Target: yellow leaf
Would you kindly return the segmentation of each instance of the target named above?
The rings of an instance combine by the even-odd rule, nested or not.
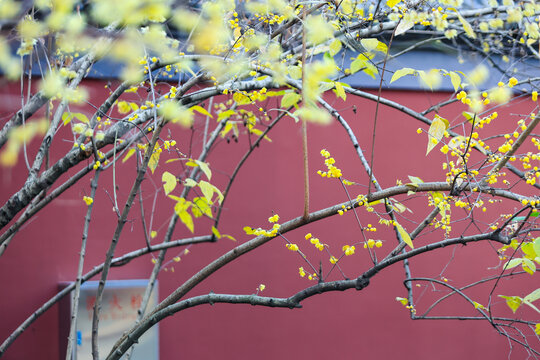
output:
[[[447,120],[443,118],[436,114],[435,117],[429,129],[428,134],[428,144],[427,148],[426,155],[437,145],[442,138],[449,124]]]
[[[331,115],[325,110],[320,108],[316,106],[303,106],[295,112],[295,116],[299,116],[309,122],[317,123],[321,124],[326,125],[330,123],[332,119]]]
[[[301,99],[301,95],[294,92],[288,92],[282,97],[281,102],[281,107],[286,109],[297,104],[300,100]]]
[[[335,88],[335,92],[337,96],[338,97],[343,99],[343,101],[346,101],[346,94],[343,85],[339,82],[334,82]]]
[[[387,0],[387,2],[386,3],[388,7],[392,8],[397,5],[397,4],[401,2],[401,0]]]
[[[178,215],[180,219],[193,234],[194,231],[194,225],[193,220],[191,216],[187,211],[183,211],[183,212],[178,213]]]
[[[305,28],[307,32],[307,38],[309,42],[316,45],[321,43],[333,37],[334,30],[331,24],[321,15],[309,15],[306,19],[304,23]]]
[[[473,301],[473,302],[475,309],[486,309],[483,305],[475,301]]]
[[[522,299],[520,297],[516,296],[509,296],[497,295],[500,297],[505,299],[508,306],[513,312],[514,313],[515,313],[522,303]]]
[[[251,99],[247,96],[239,92],[235,92],[233,96],[233,100],[239,105],[242,105],[251,104]]]
[[[224,119],[227,118],[228,118],[236,113],[234,110],[230,109],[220,113],[218,116],[217,121],[219,122]]]
[[[329,46],[329,51],[331,56],[335,56],[341,50],[342,46],[342,44],[340,40],[338,39],[334,39]]]
[[[212,226],[212,232],[214,236],[218,239],[222,238],[221,237],[221,235],[217,228],[214,227],[216,226]]]
[[[124,163],[134,154],[136,150],[135,148],[132,148],[128,150],[126,154],[122,160],[122,163]]]
[[[167,100],[162,102],[161,103],[158,112],[164,119],[173,123],[178,123],[182,126],[187,128],[191,126],[193,122],[193,112],[180,105],[176,102],[171,100]]]
[[[255,128],[251,128],[250,127],[249,132],[254,134],[258,136],[261,136],[264,132],[262,130]],[[268,136],[264,135],[264,139],[270,142],[272,142],[272,141]]]
[[[396,301],[400,302],[403,306],[407,306],[408,304],[408,300],[405,298],[400,297],[396,297]]]
[[[149,160],[148,165],[148,166],[153,174],[158,165],[160,156],[160,152],[158,151],[157,150],[157,145],[156,143],[156,147],[153,152]]]
[[[193,200],[192,211],[193,215],[197,218],[202,216],[203,214],[206,215],[211,218],[213,217],[212,210],[212,203],[207,200],[206,198],[200,197],[195,197]]]
[[[302,76],[302,70],[300,66],[292,66],[288,68],[288,72],[291,77],[291,78],[296,80],[301,78]],[[270,93],[269,96],[271,96]]]
[[[192,233],[194,231],[194,227],[193,220],[191,216],[187,211],[191,205],[192,203],[189,201],[187,201],[183,198],[178,197],[170,195],[169,196],[169,197],[177,201],[174,208],[175,212],[180,219]]]
[[[396,222],[396,225],[395,225],[402,240],[412,249],[414,249],[414,248],[411,237],[410,236],[406,230],[400,224]]]
[[[236,240],[233,236],[226,234],[225,234],[221,236],[228,238],[233,241],[237,241]]]
[[[477,39],[475,38],[477,37],[472,27],[467,21],[466,19],[461,16],[462,15],[458,13],[458,15],[459,21],[460,21],[467,36],[473,39]]]
[[[450,76],[451,82],[453,86],[455,91],[458,91],[461,85],[461,78],[458,73],[451,71],[448,75]]]
[[[196,111],[203,115],[207,116],[211,118],[213,118],[213,117],[207,110],[202,107],[198,105],[195,105],[189,108],[192,111]]]
[[[418,73],[417,72],[417,71],[411,68],[403,68],[394,72],[390,82],[392,83],[393,82],[404,76],[414,74]]]
[[[177,184],[177,179],[174,175],[169,172],[165,171],[162,175],[162,182],[164,182],[164,183],[163,187],[165,192],[165,195],[167,195],[173,191]]]
[[[442,82],[442,78],[438,69],[432,69],[427,72],[423,71],[418,71],[419,77],[420,75],[421,84],[428,88],[432,90],[439,88]]]

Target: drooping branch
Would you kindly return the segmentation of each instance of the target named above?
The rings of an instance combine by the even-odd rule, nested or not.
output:
[[[117,360],[149,329],[161,320],[187,308],[207,303],[217,302],[238,303],[274,307],[296,308],[301,307],[300,303],[307,298],[327,292],[342,291],[350,289],[362,290],[368,286],[371,279],[382,270],[396,263],[433,250],[456,244],[464,244],[486,240],[491,240],[507,244],[508,239],[502,238],[499,234],[490,233],[471,236],[448,239],[420,247],[378,263],[355,279],[349,280],[341,280],[329,282],[321,282],[308,288],[304,289],[288,298],[267,298],[254,295],[221,295],[211,294],[200,297],[193,298],[163,306],[163,302],[137,326],[133,328],[116,343],[108,356],[106,360]],[[244,254],[243,250],[237,250],[243,246],[241,245],[213,262],[218,261],[229,254],[237,253]],[[302,222],[303,216],[292,220],[296,222]],[[249,241],[251,242],[259,238]]]

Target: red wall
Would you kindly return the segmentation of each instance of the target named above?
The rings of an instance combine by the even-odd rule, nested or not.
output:
[[[426,359],[487,358],[496,359],[523,358],[524,352],[518,347],[510,348],[507,340],[484,321],[410,321],[407,310],[394,299],[405,295],[402,264],[398,264],[377,275],[365,290],[323,294],[306,300],[302,309],[291,310],[220,304],[195,308],[179,313],[160,324],[161,358],[206,359],[289,359],[355,358],[368,359]],[[226,202],[219,230],[236,237],[237,243],[222,238],[218,243],[193,246],[180,263],[171,262],[159,276],[161,300],[208,262],[250,238],[241,231],[244,226],[269,227],[266,219],[275,211],[285,221],[302,214],[303,202],[302,154],[299,124],[288,118],[281,121],[270,134],[271,143],[264,141],[240,172]],[[3,295],[0,299],[1,342],[34,310],[56,293],[58,283],[75,279],[85,208],[82,197],[90,193],[90,177],[86,177],[53,202],[18,233],[0,261],[0,281]],[[398,178],[408,183],[407,175],[419,176],[425,181],[443,181],[442,154],[437,150],[425,157],[427,136],[417,134],[415,129],[428,127],[395,110],[380,106],[376,136],[374,172],[383,187],[393,186]],[[305,266],[298,254],[286,250],[283,239],[277,238],[262,247],[228,265],[193,290],[191,296],[210,292],[252,294],[260,283],[267,285],[263,295],[287,297],[311,283],[298,275],[298,266]],[[310,125],[308,130],[310,159],[311,211],[347,200],[340,183],[319,177],[315,171],[325,169],[319,150],[328,148],[346,178],[365,184],[367,177],[343,129],[337,123],[326,127]],[[413,276],[446,277],[454,286],[461,286],[501,271],[487,269],[499,265],[494,249],[485,243],[444,249],[413,259],[411,263]],[[285,235],[287,239],[298,244],[318,268],[319,260],[329,269],[328,256],[313,250],[303,238],[310,231],[339,255],[342,246],[361,240],[352,213],[342,217],[336,216]],[[28,329],[5,354],[6,359],[58,359],[58,309],[54,307]],[[102,261],[117,222],[107,190],[112,197],[112,171],[102,174],[90,230],[86,271]],[[343,113],[369,157],[375,107],[373,102],[349,96],[346,103],[329,94],[328,100]],[[248,148],[247,136],[242,133],[238,143],[221,141],[208,160],[213,171],[212,182],[222,188],[237,161]],[[145,246],[137,201],[116,250],[117,255]],[[449,94],[416,92],[388,91],[382,95],[418,110],[448,98]],[[0,169],[1,196],[2,204],[24,181],[27,173],[22,158],[14,169]],[[179,161],[165,164],[163,159],[155,175],[146,177],[143,188],[147,221],[163,170],[180,173]],[[147,256],[121,268],[112,268],[110,279],[147,278],[151,270],[151,258]],[[155,243],[162,240],[174,203],[159,192],[152,228],[159,231]],[[135,157],[117,168],[119,207],[123,206],[135,176]],[[395,243],[392,233],[378,224],[375,216],[359,209],[362,224],[372,223],[380,229],[373,237],[386,241],[376,255],[383,258]],[[17,87],[4,84],[0,89],[1,118],[6,120],[20,102]],[[369,260],[361,244],[354,256],[344,259],[341,266],[350,278],[357,276],[369,266]],[[405,216],[414,222],[432,210],[426,207],[427,197],[398,197],[415,212]],[[449,300],[434,315],[476,315],[475,311],[461,300]],[[431,301],[444,293],[423,284],[414,291],[419,297],[418,312],[426,308]],[[172,138],[177,140],[179,150],[189,153],[189,131],[171,127]],[[194,157],[200,153],[203,119],[198,119],[192,146]],[[102,99],[103,83],[87,81],[93,104]],[[454,106],[440,114],[453,121],[464,108]],[[197,234],[208,234],[209,221],[198,219],[195,224]],[[478,302],[488,304],[484,288],[470,293]],[[52,154],[53,162],[70,143],[57,142]],[[441,232],[417,239],[419,245],[441,239]],[[180,223],[172,239],[190,236],[189,231]],[[352,196],[367,192],[361,185],[349,188]],[[402,223],[410,232],[416,226],[403,218]],[[171,249],[169,259],[182,253],[183,249]],[[62,130],[56,137],[71,139],[68,131]],[[508,114],[506,120],[514,123],[519,119]],[[330,279],[340,279],[339,273],[335,271]],[[499,109],[502,118],[510,109]]]

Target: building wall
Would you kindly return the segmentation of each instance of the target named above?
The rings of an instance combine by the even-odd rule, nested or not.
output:
[[[306,300],[302,309],[290,310],[219,304],[188,309],[160,323],[160,353],[162,359],[289,359],[387,359],[399,357],[406,359],[507,358],[510,348],[507,340],[497,334],[486,321],[411,321],[407,310],[394,299],[405,294],[402,265],[397,265],[378,274],[365,290],[323,294]],[[191,246],[188,255],[183,254],[184,248],[170,250],[166,267],[158,277],[161,300],[206,264],[249,238],[242,230],[243,226],[269,227],[266,219],[275,212],[285,221],[301,215],[303,206],[303,185],[300,125],[285,117],[269,135],[273,142],[263,142],[242,169],[227,199],[219,228],[221,233],[235,236],[236,242],[223,238],[216,243]],[[0,339],[4,339],[32,312],[57,292],[59,282],[74,281],[86,207],[81,198],[90,193],[90,175],[72,187],[40,213],[18,233],[0,261],[0,282],[2,286]],[[417,176],[426,181],[443,180],[442,155],[437,149],[425,157],[427,135],[415,133],[419,126],[427,131],[427,126],[393,109],[380,106],[374,150],[374,172],[383,188],[394,185],[398,179],[408,182],[407,175]],[[278,238],[226,266],[193,290],[188,296],[210,293],[252,294],[261,282],[267,286],[262,295],[287,297],[309,285],[309,280],[298,277],[298,267],[306,265],[297,254],[286,250],[283,239]],[[316,171],[325,169],[320,149],[329,150],[347,179],[366,185],[367,177],[344,130],[337,123],[327,127],[312,125],[308,127],[311,211],[347,200],[339,182],[317,176]],[[500,264],[494,250],[486,243],[440,250],[411,260],[413,276],[447,278],[458,287],[501,271],[489,269]],[[331,251],[339,254],[343,245],[360,241],[358,227],[350,212],[286,234],[286,239],[298,244],[317,269],[320,261],[329,270],[328,255],[314,250],[303,238],[309,231],[329,245]],[[55,306],[31,326],[6,353],[5,359],[59,359],[59,308]],[[102,173],[89,235],[85,272],[101,263],[116,225],[116,214],[112,211],[113,181],[112,171]],[[180,173],[180,162],[164,163],[165,158],[174,158],[173,153],[164,155],[155,174],[146,178],[142,189],[147,220],[153,215],[153,229],[158,232],[155,244],[162,239],[174,205],[160,190],[162,171]],[[345,103],[330,93],[326,97],[347,119],[369,159],[375,103],[350,96]],[[244,130],[238,142],[222,140],[208,159],[213,172],[212,182],[222,189],[236,163],[249,147]],[[116,251],[117,256],[145,246],[140,217],[139,205],[136,201]],[[449,98],[452,94],[417,91],[386,91],[381,95],[418,110]],[[170,126],[170,134],[181,152],[198,155],[202,146],[201,137],[204,122],[202,117],[195,122],[196,133]],[[22,158],[14,169],[0,169],[1,199],[2,203],[25,181],[26,167]],[[135,177],[135,156],[124,164],[118,163],[115,180],[119,205],[121,209]],[[146,256],[120,268],[112,268],[110,279],[148,278],[152,267],[151,257]],[[401,223],[410,231],[431,210],[425,206],[428,198],[415,196],[397,198],[412,210]],[[363,224],[371,223],[379,229],[373,236],[385,242],[376,255],[382,259],[395,244],[393,233],[378,223],[374,215],[359,209],[358,213]],[[3,84],[0,88],[1,118],[5,119],[20,105],[19,88]],[[360,244],[356,254],[342,262],[342,268],[348,277],[354,278],[369,266],[369,259]],[[439,315],[475,315],[474,309],[460,300],[449,300],[433,313]],[[418,289],[419,311],[444,292],[422,283]],[[93,102],[103,98],[103,82],[87,81]],[[456,104],[440,114],[453,122],[464,109]],[[211,221],[198,219],[195,224],[195,234],[208,234]],[[52,147],[51,163],[72,144],[67,141]],[[440,239],[442,233],[436,232],[418,239],[419,245]],[[172,239],[190,236],[189,231],[180,223]],[[510,107],[498,111],[508,121],[518,121]],[[484,290],[469,293],[481,303],[487,302]],[[351,197],[368,191],[362,186],[351,186]],[[512,358],[522,358],[523,350],[513,347]],[[68,129],[64,129],[56,136],[71,139]],[[328,280],[342,279],[335,269]],[[38,144],[35,140],[28,149],[31,154]],[[485,133],[497,133],[496,125]],[[178,254],[181,262],[169,261]],[[91,113],[91,106],[81,110]],[[156,208],[151,208],[156,196]]]

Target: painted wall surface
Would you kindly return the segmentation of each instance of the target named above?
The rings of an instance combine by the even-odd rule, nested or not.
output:
[[[507,340],[482,321],[411,321],[407,310],[394,299],[406,295],[401,264],[380,272],[364,291],[323,294],[306,300],[302,309],[290,310],[219,304],[189,309],[163,321],[160,326],[160,355],[162,359],[396,359],[437,359],[478,358],[493,359],[524,358],[524,352],[515,346],[511,351]],[[219,230],[236,238],[236,242],[224,238],[215,243],[191,246],[186,256],[183,248],[170,250],[166,265],[159,277],[159,296],[161,300],[206,264],[249,238],[242,230],[243,226],[269,227],[267,219],[274,212],[280,215],[282,222],[301,215],[303,206],[302,159],[300,125],[287,117],[268,134],[272,140],[257,148],[241,170],[225,203]],[[40,213],[18,233],[0,261],[0,283],[2,287],[0,302],[0,340],[4,339],[30,314],[57,292],[59,282],[74,281],[86,207],[81,199],[90,193],[90,175],[72,187]],[[209,293],[253,294],[260,283],[267,285],[262,295],[287,297],[309,285],[309,280],[298,276],[298,267],[308,267],[297,254],[287,250],[283,239],[278,238],[228,265],[190,292],[190,296]],[[426,181],[440,180],[444,174],[441,164],[444,156],[437,150],[425,157],[427,136],[415,130],[428,127],[394,109],[380,106],[374,149],[374,171],[383,189],[414,174]],[[311,211],[347,200],[339,182],[321,178],[315,172],[326,169],[319,150],[329,150],[347,179],[366,185],[367,176],[343,128],[338,123],[325,127],[312,125],[308,127],[311,200]],[[472,244],[439,250],[411,261],[413,276],[438,278],[445,277],[457,287],[484,277],[499,274],[496,248],[486,244]],[[101,263],[116,225],[116,216],[113,210],[113,183],[121,209],[133,183],[136,158],[132,157],[124,165],[119,161],[115,180],[111,170],[102,174],[90,230],[85,272]],[[303,238],[310,231],[338,253],[343,245],[361,240],[353,215],[349,213],[344,216],[335,216],[287,234],[287,239],[298,244],[318,269],[319,261],[329,270],[328,255],[313,249]],[[58,310],[55,306],[31,326],[5,354],[7,360],[30,359],[52,360],[60,357]],[[161,191],[161,172],[182,173],[181,162],[166,163],[162,160],[177,157],[171,153],[164,155],[155,174],[144,180],[143,195],[146,220],[157,233],[153,243],[161,242],[175,203]],[[375,103],[349,96],[346,103],[330,94],[326,97],[345,116],[369,159],[373,134]],[[248,149],[249,141],[242,127],[239,142],[222,140],[208,159],[213,172],[212,182],[222,189],[236,163]],[[137,200],[116,249],[117,256],[145,246]],[[195,123],[196,133],[172,127],[162,137],[176,139],[179,151],[197,156],[201,151],[204,120],[201,116]],[[418,110],[451,97],[446,93],[387,91],[382,96]],[[23,157],[13,169],[0,169],[1,203],[24,183],[27,172]],[[112,269],[110,279],[143,279],[149,276],[152,267],[151,256],[132,261],[128,266]],[[401,222],[410,232],[431,209],[424,206],[428,198],[415,196],[397,198],[413,210]],[[0,85],[0,119],[5,122],[20,103],[19,88],[5,84]],[[377,256],[383,257],[396,242],[392,232],[378,224],[376,216],[361,209],[358,213],[364,225],[371,223],[379,229],[372,237],[385,241]],[[356,254],[342,262],[342,270],[352,279],[368,267],[369,259],[360,244]],[[476,315],[474,310],[460,299],[443,302],[433,315]],[[419,282],[419,312],[444,293]],[[70,131],[64,127],[57,136],[67,139],[53,146],[50,164],[72,145]],[[86,85],[95,104],[105,97],[103,83],[88,81]],[[208,234],[211,221],[198,219],[195,224],[195,234]],[[440,114],[452,121],[464,110],[456,104]],[[179,223],[173,239],[191,236],[186,227]],[[441,238],[440,232],[418,238],[419,245]],[[500,117],[515,122],[512,109],[500,108]],[[364,186],[351,186],[351,196],[368,192]],[[469,294],[484,294],[478,302],[487,302],[485,292],[474,290]],[[335,269],[328,280],[343,278]],[[35,140],[28,149],[31,154],[39,143]],[[504,283],[502,289],[511,289],[515,285]],[[181,262],[171,261],[174,256],[181,256]],[[81,108],[89,114],[92,107]],[[496,133],[495,127],[485,133]]]

